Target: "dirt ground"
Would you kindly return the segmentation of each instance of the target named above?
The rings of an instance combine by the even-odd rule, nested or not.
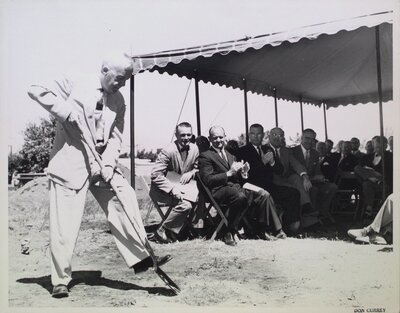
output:
[[[162,268],[180,287],[182,292],[175,296],[152,270],[136,275],[125,264],[117,250],[103,213],[89,195],[73,260],[73,280],[68,298],[55,299],[50,296],[52,287],[50,281],[47,182],[44,178],[30,182],[19,190],[9,192],[9,307],[125,307],[162,309],[210,307],[215,309],[220,308],[254,308],[293,308],[297,312],[308,312],[310,308],[335,308],[354,313],[356,309],[381,308],[388,312],[399,312],[394,308],[398,297],[398,278],[394,269],[398,262],[391,246],[357,245],[348,239],[344,231],[353,223],[348,221],[345,226],[333,225],[322,231],[304,234],[302,239],[292,238],[270,242],[259,240],[241,240],[236,247],[230,247],[219,241],[212,242],[198,239],[164,245],[152,243],[157,255],[172,254],[174,259]],[[147,207],[146,192],[140,180],[136,188],[142,211],[142,217],[146,214]],[[29,254],[22,254],[21,245],[25,240]],[[150,222],[156,221],[155,211],[151,213]]]

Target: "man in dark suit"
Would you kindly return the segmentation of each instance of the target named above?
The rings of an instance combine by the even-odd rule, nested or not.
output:
[[[329,154],[328,156],[327,152],[326,143],[320,141],[316,145],[316,151],[318,152],[319,156],[319,161],[321,172],[324,176],[327,179],[331,182],[334,182],[336,175],[338,162],[340,157],[336,157],[336,154]]]
[[[355,167],[355,172],[360,178],[362,182],[363,196],[366,215],[371,216],[375,197],[378,196],[382,185],[384,182],[386,185],[387,194],[391,193],[393,189],[393,155],[390,151],[386,151],[388,142],[384,136],[383,139],[383,144],[385,168],[385,181],[383,181],[381,142],[380,136],[375,136],[372,140],[372,144],[374,149],[374,153],[366,156],[363,161],[359,165]]]
[[[286,186],[280,186],[273,183],[273,177],[275,172],[278,175],[282,174],[284,169],[280,161],[278,153],[274,148],[269,145],[262,145],[262,141],[264,137],[264,130],[262,125],[258,124],[253,124],[250,128],[250,143],[244,146],[239,149],[238,158],[250,164],[250,168],[248,182],[249,182],[266,190],[271,194],[275,202],[281,206],[284,212],[283,218],[284,220],[284,225],[288,225],[291,232],[297,232],[300,225],[300,209],[299,205],[300,195],[298,191],[294,188]]]
[[[323,218],[328,218],[333,221],[329,211],[330,209],[331,202],[336,192],[337,187],[334,183],[330,183],[322,174],[320,168],[318,152],[312,148],[316,140],[316,134],[314,130],[310,129],[306,129],[302,131],[301,144],[291,149],[294,157],[306,168],[306,173],[303,174],[305,181],[304,187],[307,192],[309,192],[312,206],[319,211]]]
[[[240,214],[245,212],[249,208],[254,208],[259,214],[259,221],[268,224],[272,224],[278,233],[278,237],[285,238],[286,236],[282,230],[282,226],[275,210],[268,205],[268,195],[266,191],[262,189],[258,192],[253,191],[242,188],[243,178],[247,176],[247,170],[244,162],[237,162],[235,157],[225,150],[225,132],[223,128],[219,126],[212,126],[209,131],[209,139],[211,143],[210,149],[200,154],[199,161],[199,173],[201,178],[205,184],[211,191],[213,196],[218,203],[229,206],[229,213],[227,217],[228,225],[223,238],[224,242],[229,245],[236,245],[233,235],[237,232]]]
[[[273,181],[275,185],[293,187],[300,193],[300,207],[301,223],[303,227],[307,227],[319,222],[318,218],[316,218],[317,212],[312,208],[310,196],[307,188],[311,184],[306,174],[307,172],[305,166],[300,163],[293,155],[292,151],[285,146],[285,133],[281,128],[275,127],[270,130],[269,137],[269,146],[276,152],[283,167],[283,172],[280,174],[274,173]]]
[[[365,156],[366,155],[359,150],[360,146],[360,140],[358,138],[354,137],[350,139],[351,147],[351,153],[359,160],[363,159]]]

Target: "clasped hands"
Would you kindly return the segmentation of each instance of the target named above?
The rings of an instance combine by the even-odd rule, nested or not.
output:
[[[264,154],[265,153],[262,153],[261,158],[264,165],[266,165],[268,162],[272,167],[274,163],[275,162],[273,152],[271,151],[269,151]]]
[[[248,162],[245,162],[241,161],[239,162],[233,162],[227,174],[228,177],[235,175],[236,173],[240,173],[244,179],[247,179],[248,177],[248,173],[250,169],[250,166]]]

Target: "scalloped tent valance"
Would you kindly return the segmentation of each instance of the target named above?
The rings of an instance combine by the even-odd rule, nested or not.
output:
[[[204,82],[230,87],[244,89],[244,79],[247,85],[247,90],[259,94],[273,96],[275,90],[277,98],[292,101],[301,101],[319,106],[324,102],[328,108],[343,105],[373,102],[379,101],[377,78],[376,33],[379,28],[380,59],[382,78],[382,101],[392,100],[393,92],[393,43],[392,35],[393,11],[330,22],[307,26],[288,31],[268,34],[236,40],[144,55],[132,56],[138,67],[136,73],[146,71],[173,74],[190,79],[195,78]]]

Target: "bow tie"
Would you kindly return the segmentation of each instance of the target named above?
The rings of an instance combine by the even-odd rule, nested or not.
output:
[[[181,146],[179,150],[180,152],[189,151],[189,145],[185,145],[187,146]]]

